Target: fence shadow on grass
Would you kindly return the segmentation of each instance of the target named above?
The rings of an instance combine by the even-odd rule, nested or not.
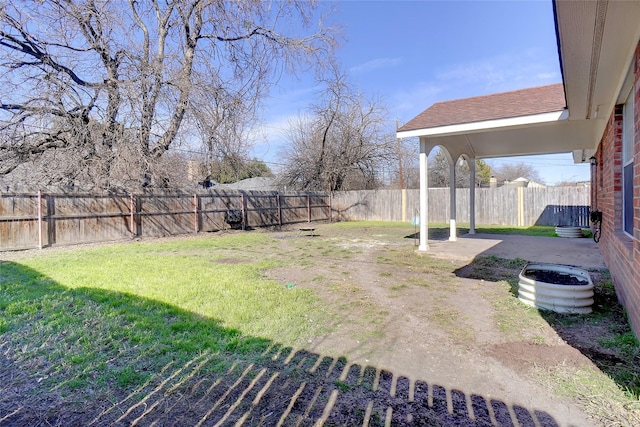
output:
[[[0,324],[3,339],[0,366],[0,425],[120,426],[131,425],[337,425],[352,426],[415,425],[502,426],[525,425],[556,426],[556,422],[550,414],[463,392],[422,381],[414,381],[377,367],[352,364],[346,359],[289,348],[262,338],[247,337],[213,319],[204,318],[170,305],[132,295],[90,288],[68,289],[35,271],[16,263],[0,261],[0,305],[6,313]]]

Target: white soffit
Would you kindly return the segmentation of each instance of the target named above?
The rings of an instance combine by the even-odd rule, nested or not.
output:
[[[612,112],[629,67],[640,36],[640,1],[617,1],[599,0],[597,1],[556,1],[555,5],[566,95],[571,120],[582,119],[608,118]]]
[[[443,126],[421,129],[400,132],[396,133],[398,138],[420,137],[431,137],[482,132],[504,128],[524,127],[539,124],[550,123],[568,119],[568,110],[562,111],[545,113],[504,119],[499,119]]]
[[[443,146],[456,157],[463,154],[469,157],[482,158],[490,158],[525,155],[564,153],[592,148],[591,142],[593,134],[599,120],[581,120],[575,121],[562,119],[550,121],[509,126],[495,127],[463,132],[452,132],[449,125],[442,128],[449,128],[449,132],[426,135],[430,131],[437,128],[401,132],[397,133],[399,138],[412,136],[427,140],[429,146]],[[565,117],[566,112],[560,116]]]

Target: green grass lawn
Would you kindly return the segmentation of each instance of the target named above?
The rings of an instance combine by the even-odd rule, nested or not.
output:
[[[556,237],[555,227],[551,226],[530,226],[526,227],[493,225],[484,225],[480,226],[476,226],[476,233],[499,234],[512,234],[532,236]],[[351,229],[363,227],[386,229],[398,229],[412,227],[418,232],[420,227],[401,222],[371,221],[349,221],[334,224],[333,226],[337,228]],[[448,237],[449,229],[449,224],[441,223],[429,223],[430,234],[430,238],[437,238],[442,237],[446,234]],[[467,234],[469,231],[469,224],[462,223],[458,223],[457,226],[458,235]]]
[[[511,234],[532,236],[555,237],[556,235],[554,226],[512,226],[490,225],[481,225],[476,227],[476,233],[497,234]],[[459,223],[457,229],[459,235],[469,233],[469,225],[464,223]],[[435,223],[428,226],[439,229],[449,229],[449,224]]]
[[[268,243],[271,237],[262,233],[249,233],[219,237],[103,246],[97,248],[64,250],[41,254],[21,262],[3,262],[0,266],[0,331],[6,344],[16,350],[16,360],[39,360],[56,371],[49,376],[58,383],[55,387],[82,388],[92,383],[104,386],[114,382],[123,387],[139,385],[169,362],[184,364],[202,352],[233,353],[234,357],[255,357],[275,342],[285,345],[295,346],[322,330],[323,311],[310,291],[296,288],[291,289],[265,277],[261,272],[278,265],[278,261],[253,257],[247,248]]]

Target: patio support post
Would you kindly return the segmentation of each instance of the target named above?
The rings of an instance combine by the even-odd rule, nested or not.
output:
[[[475,199],[476,177],[476,165],[475,158],[470,158],[467,160],[470,172],[470,202],[469,221],[470,225],[469,232],[470,235],[476,234],[475,225]]]
[[[427,140],[424,138],[420,138],[420,152],[419,157],[420,179],[420,237],[418,251],[428,251],[428,172],[428,167],[427,162],[428,158],[427,145]]]
[[[457,159],[450,163],[450,177],[449,181],[450,197],[450,232],[449,241],[457,241],[456,214],[456,176],[455,167]]]

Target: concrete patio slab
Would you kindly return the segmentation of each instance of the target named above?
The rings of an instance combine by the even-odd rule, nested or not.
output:
[[[430,240],[428,253],[432,256],[443,258],[470,261],[479,256],[495,256],[503,258],[519,258],[529,261],[569,265],[589,269],[606,269],[605,264],[597,244],[590,238],[570,238],[488,234],[479,234],[471,235],[467,234],[459,237],[457,241],[450,241]]]

